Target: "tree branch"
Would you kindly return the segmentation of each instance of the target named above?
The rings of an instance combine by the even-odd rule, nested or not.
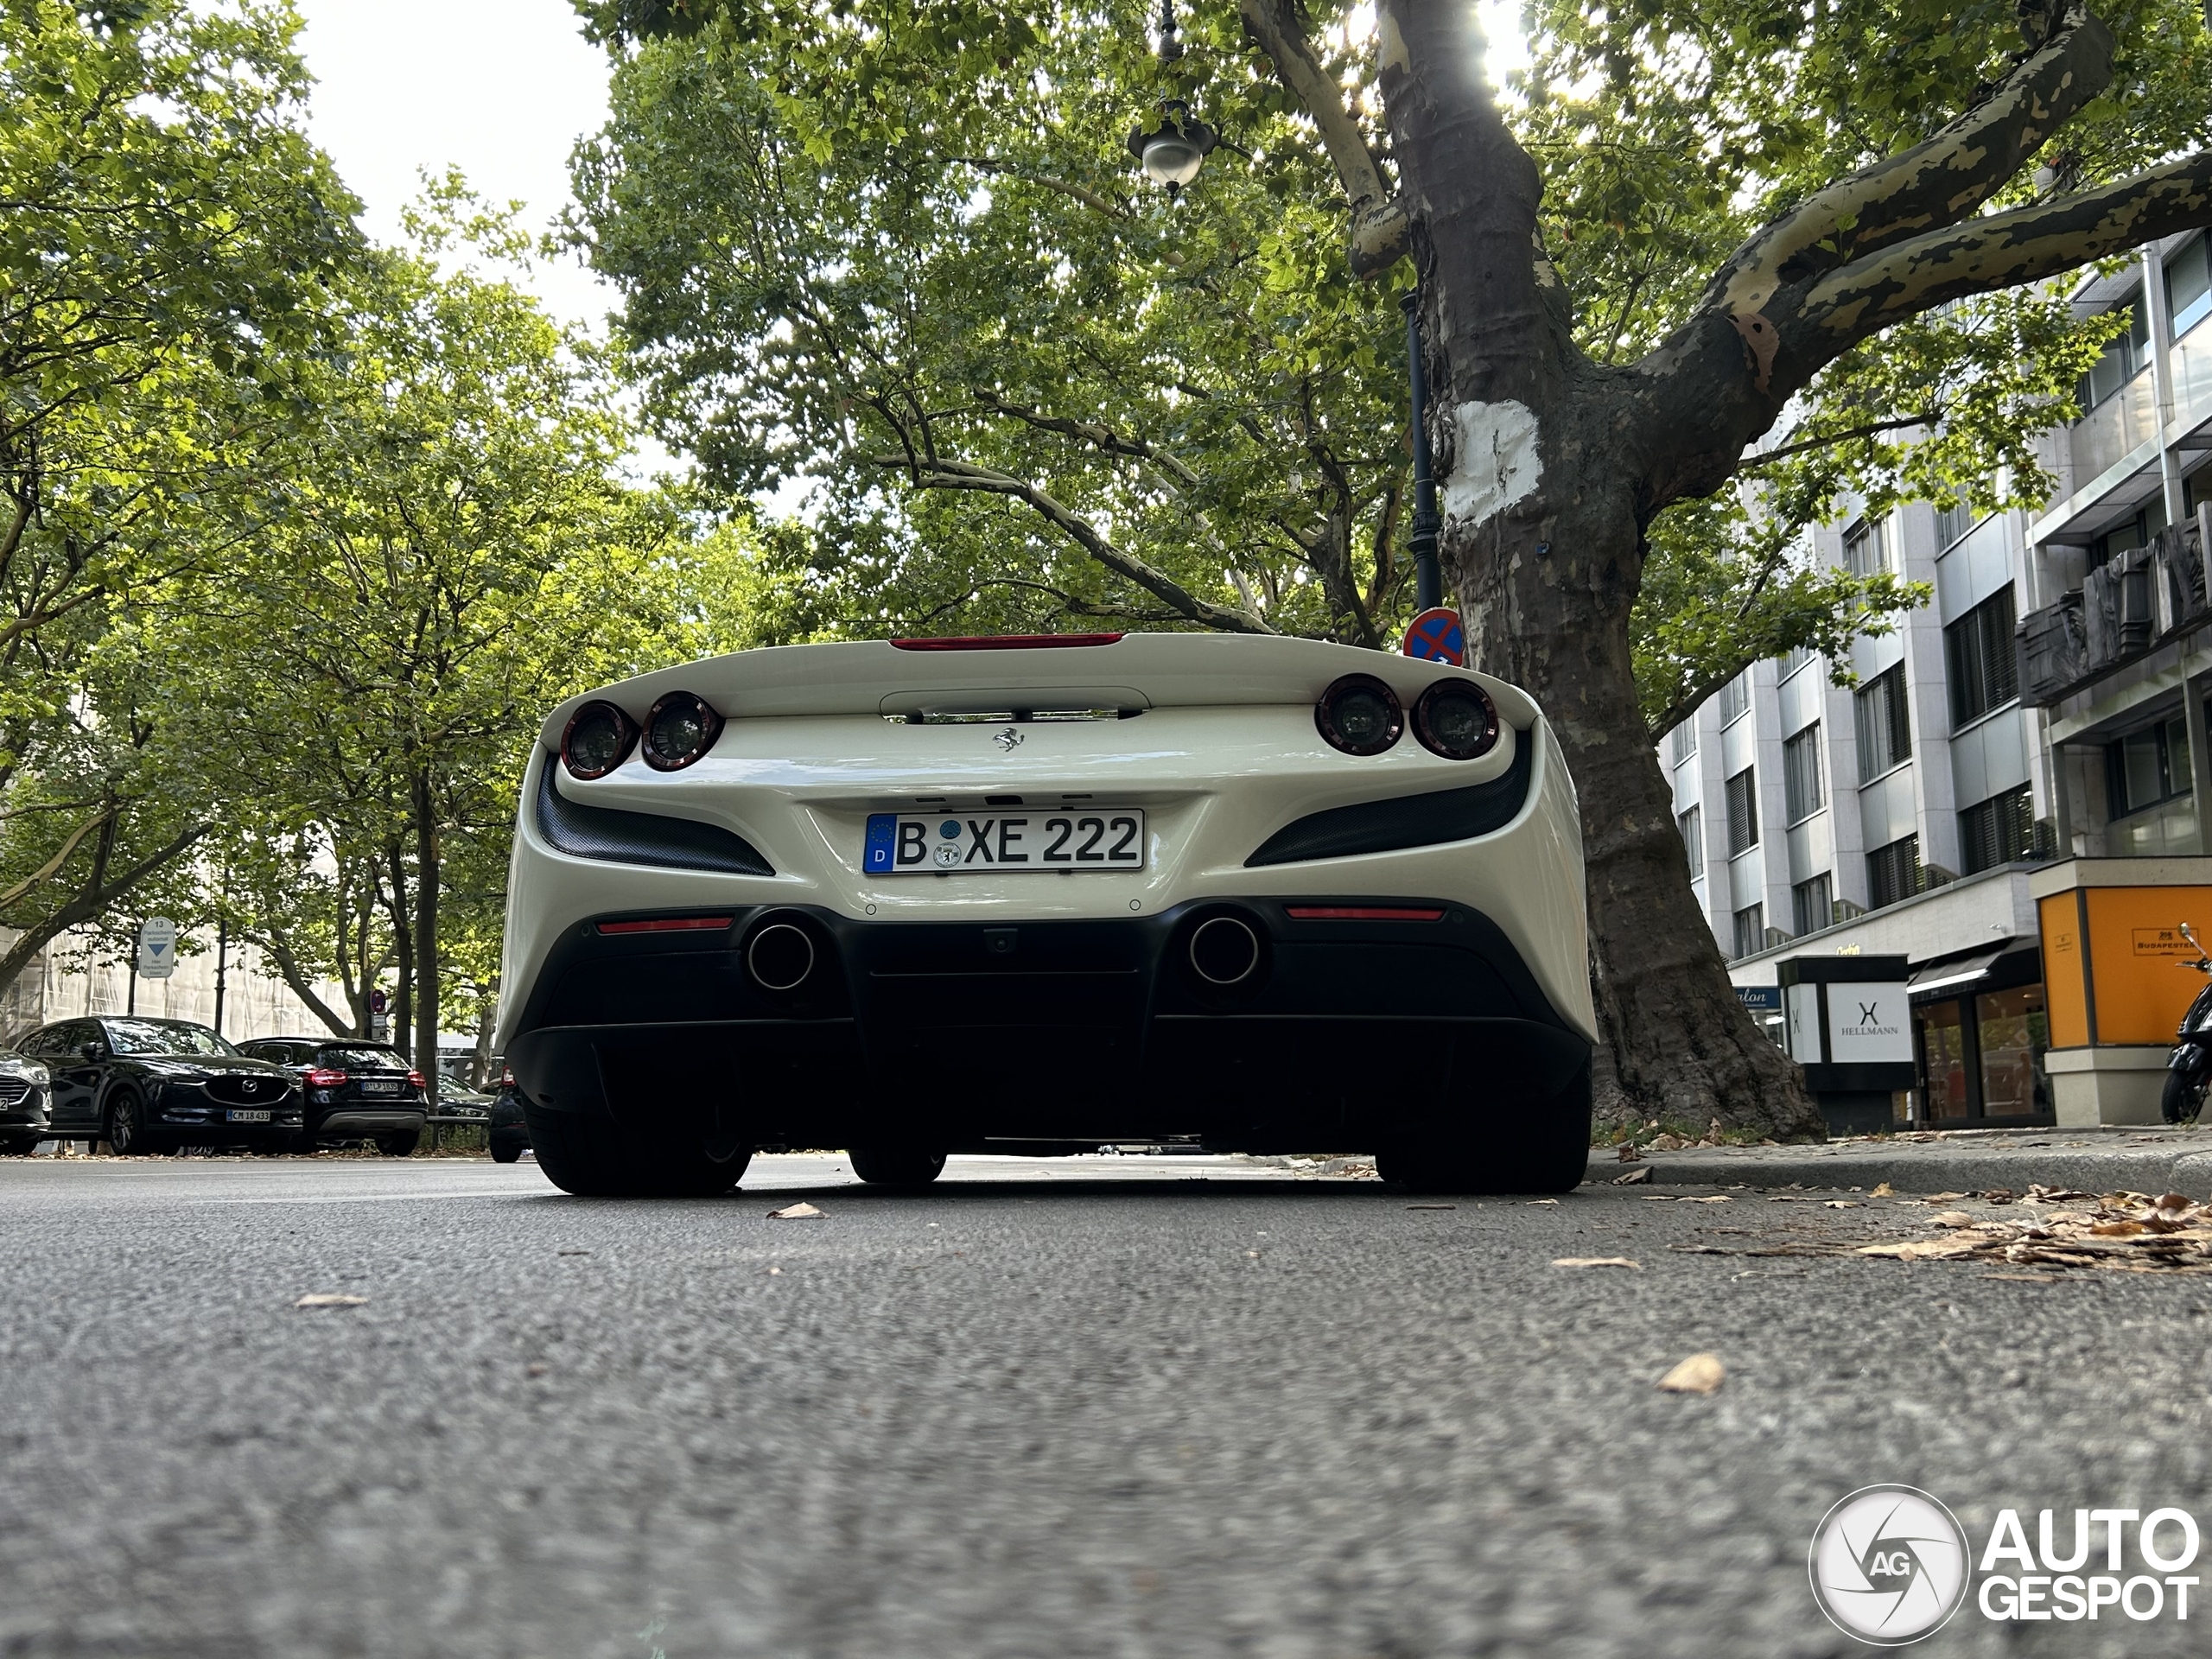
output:
[[[1198,598],[1160,569],[1114,545],[1089,522],[1043,490],[1017,477],[967,463],[938,460],[914,479],[918,488],[988,493],[1020,499],[1060,530],[1095,560],[1154,595],[1188,620],[1225,632],[1271,634],[1276,632],[1255,615]],[[904,457],[869,456],[869,463],[904,470],[909,464]]]
[[[1281,81],[1313,121],[1351,206],[1350,264],[1356,276],[1377,276],[1411,251],[1410,224],[1404,208],[1386,187],[1380,167],[1336,86],[1313,54],[1293,0],[1240,0],[1240,12],[1249,33],[1272,62]]]
[[[72,831],[58,852],[35,873],[0,895],[0,910],[15,904],[48,880],[64,865],[83,838],[111,820],[114,813],[111,810],[86,821]]]
[[[330,1008],[317,995],[289,945],[273,931],[251,933],[248,937],[266,950],[277,965],[283,979],[297,997],[338,1037],[354,1037],[353,1023]]]
[[[1899,240],[1955,223],[1985,201],[2031,158],[2053,132],[2106,88],[2111,79],[2112,35],[2080,0],[2068,0],[2056,30],[2025,54],[1993,93],[1920,145],[1826,187],[1757,232],[1714,274],[1698,310],[1745,318],[1763,309],[1775,293],[1808,275],[1869,255]]]
[[[1885,432],[1936,424],[1942,417],[1942,410],[1937,410],[1867,423],[1833,433],[1807,438],[1745,457],[1738,470],[1746,472],[1812,450],[1879,435]]]

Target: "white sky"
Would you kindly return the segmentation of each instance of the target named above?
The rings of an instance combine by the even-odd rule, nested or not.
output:
[[[309,104],[309,130],[365,206],[365,229],[381,241],[397,239],[399,210],[418,190],[418,169],[459,165],[478,193],[495,201],[521,199],[531,229],[544,228],[569,200],[568,158],[573,143],[607,118],[607,59],[583,39],[569,0],[296,0],[306,25],[301,49],[318,82]],[[614,305],[611,291],[570,257],[538,265],[530,284],[555,315],[603,331],[603,316]]]

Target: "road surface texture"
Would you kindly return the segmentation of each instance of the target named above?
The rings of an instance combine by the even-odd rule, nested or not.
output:
[[[2212,1522],[2211,1279],[2114,1272],[2028,1283],[1959,1262],[1683,1253],[1926,1235],[1929,1207],[1858,1194],[1852,1210],[1758,1193],[1591,1185],[1560,1202],[1412,1199],[1370,1180],[1315,1178],[1227,1160],[960,1160],[921,1196],[862,1191],[836,1158],[765,1158],[726,1201],[583,1201],[556,1193],[531,1163],[276,1160],[12,1160],[1,1166],[0,1655],[570,1659],[1249,1656],[1255,1659],[1425,1659],[1428,1656],[1802,1656],[1872,1653],[1824,1622],[1807,1585],[1810,1530],[1843,1494],[1878,1481],[1921,1485],[1955,1510],[1978,1549],[1998,1511],[2177,1505]],[[1983,1656],[2204,1653],[2212,1594],[2187,1622],[1997,1624],[1969,1607],[1917,1652]],[[1660,1393],[1658,1376],[1699,1350],[1728,1368],[1712,1395]],[[1642,1268],[1562,1268],[1555,1258],[1619,1255]],[[822,1219],[771,1221],[770,1209],[804,1196]],[[354,1306],[297,1308],[315,1293],[365,1297]]]

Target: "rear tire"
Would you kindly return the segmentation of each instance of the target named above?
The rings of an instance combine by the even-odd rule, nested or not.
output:
[[[847,1153],[855,1174],[865,1183],[889,1187],[921,1188],[935,1181],[945,1167],[946,1153],[908,1147],[892,1147],[852,1148]]]
[[[1558,1194],[1571,1191],[1586,1178],[1592,1107],[1591,1069],[1586,1061],[1566,1086],[1503,1122],[1483,1130],[1432,1130],[1407,1136],[1378,1150],[1377,1172],[1382,1179],[1414,1193]]]
[[[377,1144],[380,1152],[385,1155],[393,1157],[404,1157],[412,1154],[419,1142],[419,1132],[401,1132],[378,1137]]]
[[[530,1140],[540,1167],[557,1187],[576,1196],[618,1198],[717,1197],[738,1186],[753,1153],[750,1147],[737,1147],[727,1159],[711,1157],[702,1141],[688,1143],[674,1133],[654,1136],[623,1128],[597,1112],[554,1113],[525,1108]]]
[[[2162,1087],[2161,1109],[2164,1121],[2171,1124],[2186,1124],[2196,1121],[2202,1109],[2208,1081],[2212,1081],[2212,1073],[2196,1076],[2180,1071],[2168,1071]]]

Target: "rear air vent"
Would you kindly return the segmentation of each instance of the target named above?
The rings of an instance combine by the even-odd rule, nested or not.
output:
[[[1505,772],[1490,781],[1463,788],[1365,802],[1306,816],[1281,829],[1244,861],[1249,868],[1366,855],[1469,839],[1497,831],[1516,817],[1528,795],[1536,740],[1533,730],[1517,733],[1514,760]]]
[[[747,875],[772,876],[773,868],[747,840],[719,826],[663,815],[580,804],[561,795],[556,786],[553,766],[542,764],[536,805],[538,830],[550,846],[570,856],[611,862]]]

